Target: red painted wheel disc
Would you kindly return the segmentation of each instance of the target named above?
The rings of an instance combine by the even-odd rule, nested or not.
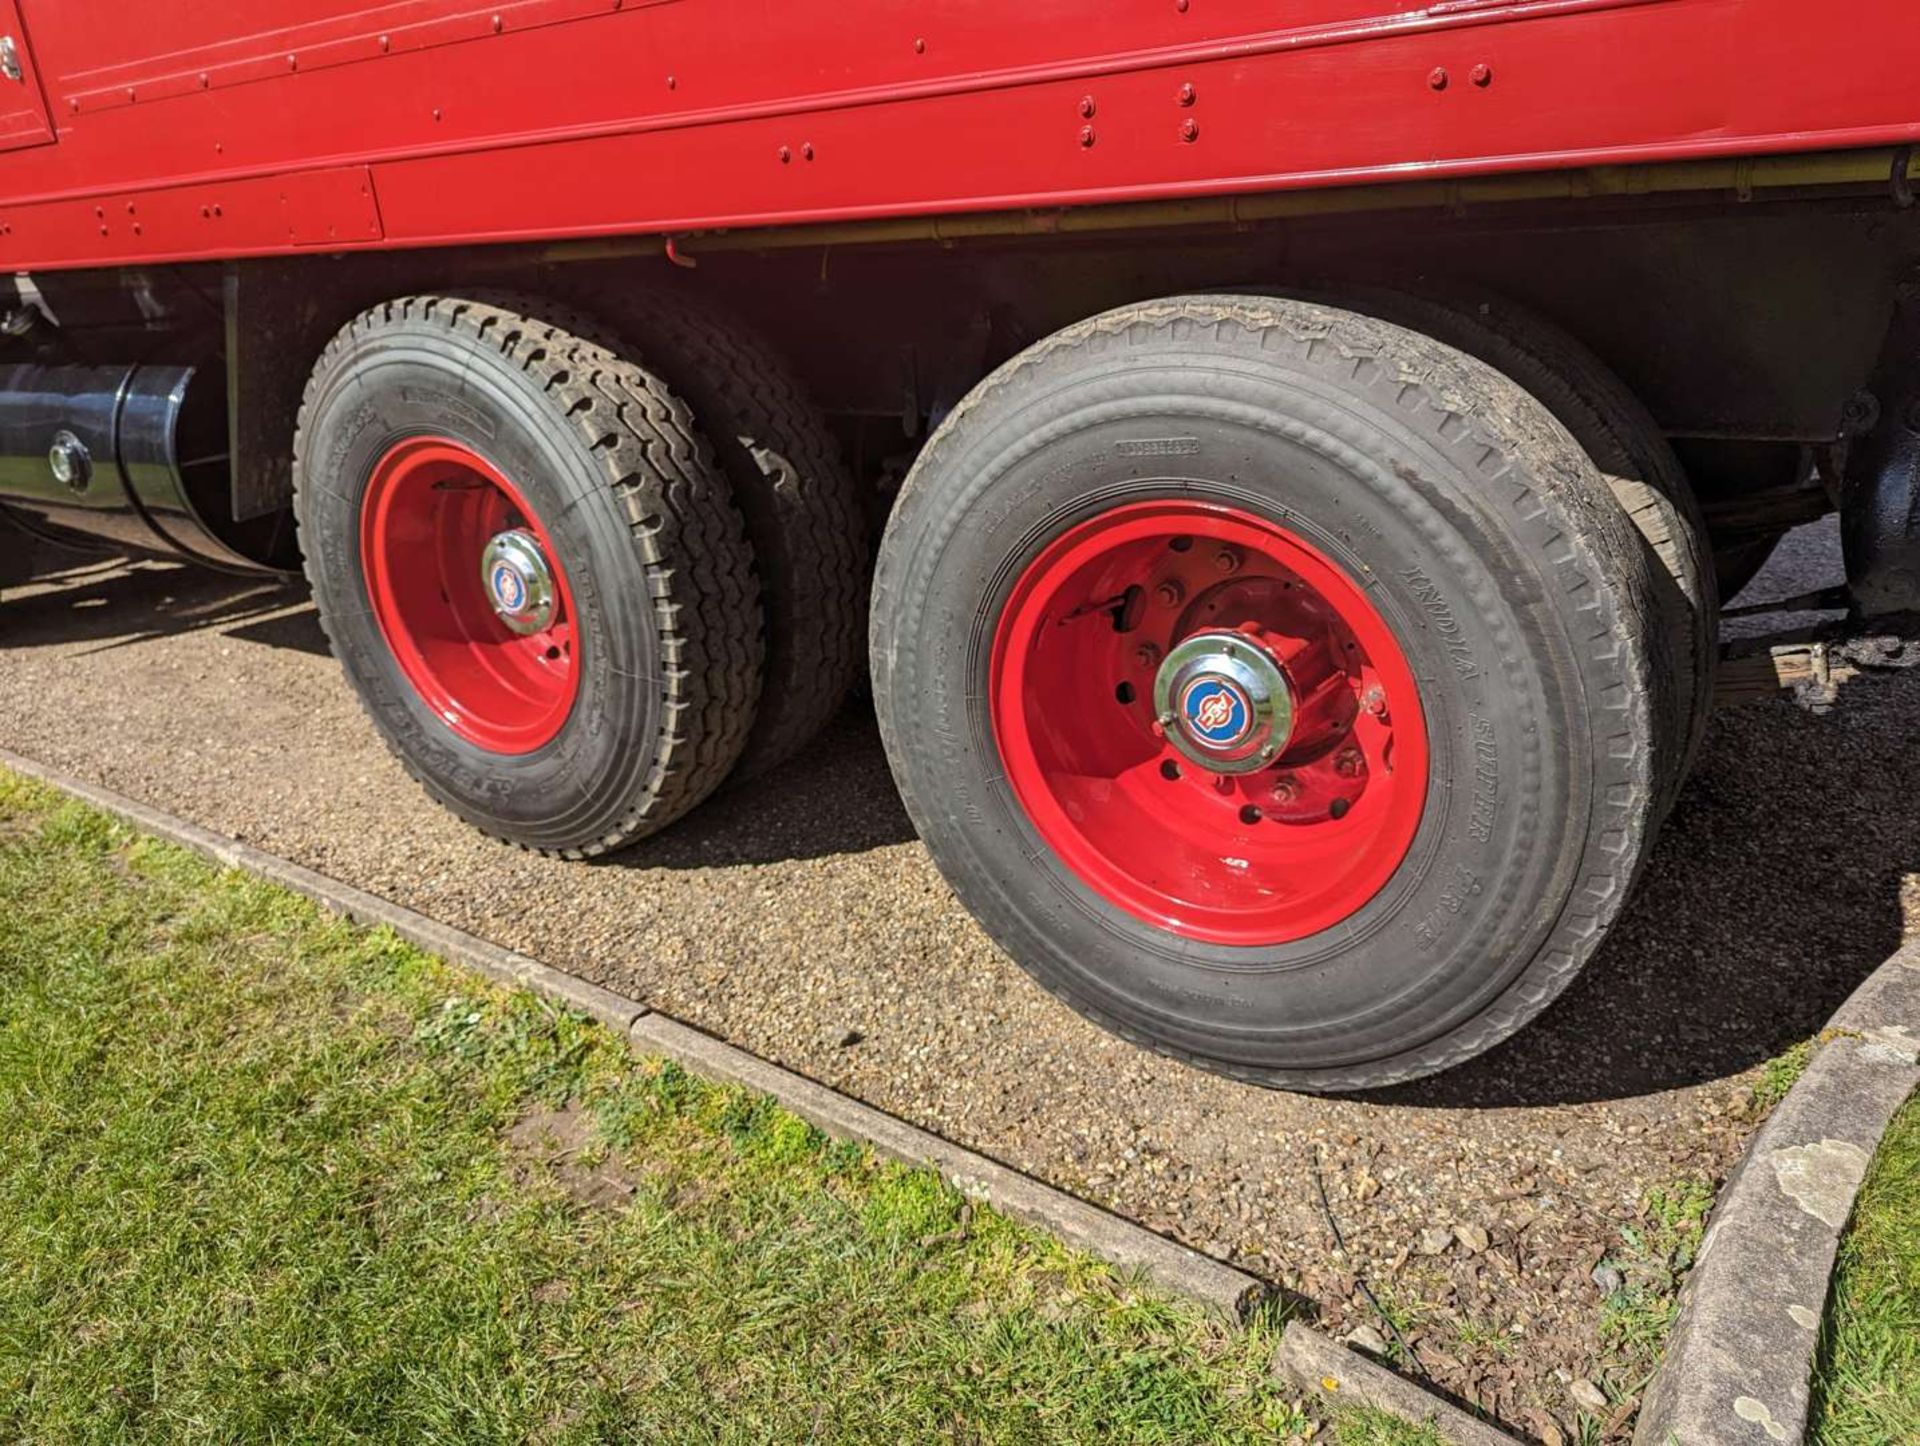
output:
[[[1379,892],[1404,860],[1420,823],[1428,782],[1428,742],[1414,675],[1390,629],[1352,577],[1295,534],[1252,513],[1221,506],[1171,500],[1124,505],[1071,529],[1048,545],[1018,578],[997,628],[990,664],[990,717],[1009,783],[1041,837],[1065,865],[1101,897],[1135,917],[1182,937],[1237,946],[1271,946],[1313,935],[1353,916]],[[1244,699],[1230,685],[1185,683],[1166,712],[1156,709],[1156,685],[1168,654],[1225,636],[1231,649],[1245,638],[1285,681],[1294,711],[1291,732],[1274,734],[1275,757],[1234,764],[1195,761],[1194,726],[1235,731]]]
[[[579,693],[573,599],[546,530],[515,486],[481,455],[449,439],[421,436],[398,443],[376,462],[362,505],[360,545],[369,599],[380,628],[405,677],[438,718],[460,737],[490,752],[513,755],[534,752],[558,736]],[[552,602],[539,630],[526,634],[509,628],[489,591],[482,564],[490,542],[509,532],[531,539],[552,582]]]

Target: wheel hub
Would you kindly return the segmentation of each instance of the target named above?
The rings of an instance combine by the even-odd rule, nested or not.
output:
[[[555,588],[552,570],[536,537],[527,529],[515,528],[495,534],[487,543],[482,556],[482,581],[494,612],[509,630],[524,637],[543,631],[552,625],[555,609]]]
[[[1159,668],[1153,689],[1157,719],[1168,741],[1186,758],[1218,774],[1246,774],[1270,765],[1285,748],[1292,732],[1294,716],[1293,692],[1282,664],[1254,633],[1222,630],[1193,634],[1174,647]]]

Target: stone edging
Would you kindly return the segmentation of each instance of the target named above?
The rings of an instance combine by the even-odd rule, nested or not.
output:
[[[1696,1262],[1681,1295],[1680,1312],[1639,1416],[1634,1446],[1768,1446],[1802,1440],[1807,1426],[1812,1368],[1837,1248],[1874,1150],[1894,1114],[1920,1083],[1920,942],[1894,953],[1850,996],[1820,1035],[1807,1069],[1766,1121],[1716,1203]]]
[[[1271,1368],[1333,1410],[1367,1406],[1432,1429],[1451,1446],[1517,1446],[1517,1440],[1493,1423],[1477,1417],[1365,1355],[1295,1321],[1289,1321]]]
[[[700,1032],[645,1005],[355,887],[0,748],[0,765],[121,818],[131,826],[227,866],[263,877],[364,925],[383,925],[424,950],[506,985],[520,987],[579,1010],[626,1036],[636,1053],[672,1059],[700,1077],[737,1083],[769,1096],[832,1136],[864,1143],[888,1159],[934,1168],[963,1192],[1125,1270],[1138,1271],[1160,1289],[1193,1300],[1235,1324],[1268,1291],[1257,1278],[779,1066]]]

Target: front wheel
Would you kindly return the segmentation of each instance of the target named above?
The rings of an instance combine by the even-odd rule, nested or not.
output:
[[[742,520],[686,405],[656,376],[594,337],[589,321],[528,298],[414,297],[395,300],[357,317],[328,345],[307,386],[295,447],[296,517],[320,619],[367,713],[405,767],[444,805],[493,835],[541,851],[577,858],[603,853],[663,828],[717,788],[746,745],[760,684],[761,614]]]
[[[1131,307],[1067,329],[1002,367],[948,418],[909,477],[881,551],[871,632],[876,699],[896,778],[937,863],[977,918],[1040,982],[1096,1021],[1164,1052],[1262,1084],[1319,1090],[1379,1085],[1443,1069],[1505,1038],[1557,996],[1589,957],[1619,906],[1650,825],[1654,748],[1647,631],[1655,617],[1653,581],[1603,478],[1538,402],[1486,365],[1410,331],[1319,305],[1273,299],[1205,296]]]

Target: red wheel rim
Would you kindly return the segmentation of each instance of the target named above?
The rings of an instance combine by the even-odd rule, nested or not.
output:
[[[461,738],[491,752],[518,755],[538,750],[561,732],[578,693],[573,599],[547,533],[516,487],[482,456],[447,438],[420,437],[401,442],[381,457],[374,467],[362,508],[361,551],[369,598],[381,631],[407,680],[439,719]],[[488,587],[482,564],[490,543],[504,534],[530,535],[552,584],[550,605],[521,625],[540,621],[537,631],[522,633],[509,626]]]
[[[1073,528],[1047,546],[1018,578],[997,628],[990,664],[990,712],[1008,781],[1035,827],[1058,858],[1099,896],[1145,922],[1188,938],[1238,946],[1270,946],[1310,936],[1351,917],[1376,896],[1405,858],[1420,823],[1428,781],[1428,744],[1414,676],[1392,631],[1349,575],[1293,533],[1246,511],[1182,500],[1125,505]],[[1206,722],[1237,723],[1233,700],[1201,696],[1232,689],[1182,684],[1175,708],[1193,707],[1193,718],[1155,707],[1156,686],[1176,649],[1209,651],[1221,637],[1247,640],[1285,685],[1293,710],[1291,732],[1273,726],[1273,758],[1214,764],[1194,730]]]

